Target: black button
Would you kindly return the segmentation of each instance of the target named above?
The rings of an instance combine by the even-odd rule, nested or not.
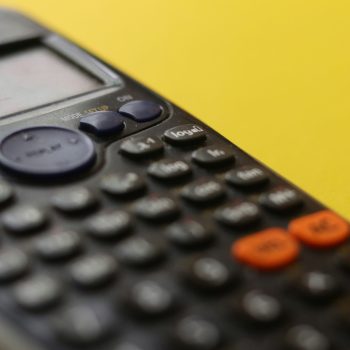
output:
[[[130,215],[126,212],[119,210],[115,210],[113,211],[103,212],[98,214],[94,216],[89,219],[86,226],[89,233],[96,238],[101,239],[117,239],[122,237],[128,232],[131,227],[131,220]]]
[[[114,258],[108,255],[100,253],[95,254],[90,256],[83,257],[73,263],[70,269],[71,275],[75,283],[82,287],[89,288],[93,288],[102,286],[109,282],[113,281],[118,271],[118,267],[117,263]]]
[[[113,173],[106,176],[102,178],[101,183],[101,189],[110,195],[118,197],[122,197],[135,194],[143,191],[146,187],[145,181],[139,174],[132,172],[126,173]]]
[[[10,231],[19,234],[21,234],[37,230],[41,228],[46,224],[47,220],[45,213],[41,210],[39,208],[27,205],[20,205],[6,211],[2,217],[2,221],[5,228]]]
[[[148,169],[148,174],[160,180],[175,180],[191,174],[191,169],[188,163],[182,160],[174,160],[166,159],[151,164]]]
[[[20,250],[12,248],[4,250],[0,253],[0,282],[9,282],[14,280],[20,277],[29,271],[30,265],[29,259],[28,259],[27,255]]]
[[[194,287],[201,291],[205,291],[214,292],[222,290],[229,285],[238,278],[238,270],[232,266],[228,267],[228,266],[219,260],[212,257],[206,256],[196,258],[192,259],[184,264],[183,269],[183,274],[186,281]]]
[[[52,324],[55,332],[59,338],[73,345],[84,346],[95,344],[109,337],[112,332],[116,332],[118,328],[112,314],[111,307],[107,307],[107,305],[76,305],[65,309],[61,312],[55,315]]]
[[[179,321],[175,328],[174,333],[175,339],[175,345],[174,349],[195,350],[213,350],[217,349],[220,344],[222,340],[222,336],[220,331],[216,325],[212,322],[199,316],[189,316]]]
[[[338,294],[340,290],[340,286],[337,280],[330,274],[322,271],[312,270],[305,272],[298,272],[292,277],[291,282],[292,288],[305,299],[312,303],[326,302],[331,300]]]
[[[214,145],[201,148],[193,153],[192,157],[194,161],[203,166],[208,167],[213,167],[218,166],[229,163],[234,161],[235,157],[232,148],[226,146]]]
[[[37,239],[35,243],[35,249],[37,253],[42,259],[50,261],[56,261],[70,258],[74,256],[81,251],[81,241],[80,237],[76,232],[56,229]]]
[[[116,249],[116,255],[119,260],[125,264],[137,267],[145,267],[154,263],[158,262],[164,255],[164,249],[162,244],[155,240],[151,240],[140,237],[130,238],[124,242],[121,243]]]
[[[242,227],[247,226],[253,224],[259,220],[261,215],[260,216],[260,211],[258,207],[254,203],[246,202],[238,202],[236,203],[232,203],[224,206],[216,210],[215,214],[215,218],[221,223],[228,226],[233,227]]]
[[[119,108],[119,113],[127,117],[131,118],[137,122],[145,122],[153,120],[160,116],[162,112],[162,107],[158,104],[152,101],[144,100],[135,100],[125,104]]]
[[[180,146],[187,145],[198,142],[206,140],[206,132],[200,126],[192,124],[183,125],[177,126],[168,130],[164,134],[164,138],[167,142],[172,144],[176,146]]]
[[[70,189],[59,192],[54,195],[51,200],[52,205],[57,209],[67,214],[73,214],[80,213],[83,211],[88,210],[95,206],[97,203],[96,199],[92,193],[87,188],[83,187],[76,187]]]
[[[283,309],[281,303],[275,297],[270,294],[263,292],[259,290],[252,290],[245,293],[237,300],[235,299],[233,304],[235,313],[244,321],[249,324],[260,326],[269,325],[273,324],[279,321],[283,314]]]
[[[125,126],[120,114],[116,112],[110,111],[104,111],[102,112],[97,112],[89,114],[86,116],[81,118],[80,121],[79,128],[100,137],[114,135],[118,133],[123,130]]]
[[[266,183],[269,179],[268,175],[264,170],[259,167],[255,166],[243,166],[239,168],[231,171],[226,174],[225,178],[227,182],[235,186],[242,188],[248,188],[257,186]]]
[[[216,180],[212,179],[200,179],[188,185],[183,189],[181,193],[184,198],[196,204],[201,205],[206,205],[216,201],[222,198],[225,194],[225,190],[221,183]]]
[[[206,244],[213,240],[215,236],[212,230],[206,226],[199,222],[189,217],[173,224],[168,228],[166,233],[168,238],[177,245],[182,247],[189,248],[201,247]]]
[[[93,165],[96,156],[94,144],[88,136],[76,130],[54,126],[36,126],[17,131],[2,139],[0,146],[0,161],[1,165],[12,171],[23,175],[37,177],[58,177],[74,173],[80,173]]]
[[[141,199],[135,203],[134,210],[137,215],[144,219],[152,221],[162,221],[171,219],[179,214],[179,208],[176,202],[171,198],[163,195],[153,194]]]
[[[14,193],[12,187],[7,183],[3,181],[0,181],[0,206],[4,205],[11,201],[13,198],[14,197]]]
[[[311,325],[302,324],[292,327],[287,333],[285,337],[285,345],[288,349],[293,350],[329,350],[332,348],[330,340],[322,333]]]
[[[44,275],[39,275],[30,278],[17,284],[14,289],[14,296],[17,303],[22,307],[29,310],[33,311],[37,311],[45,309],[57,303],[60,299],[62,295],[61,292],[62,292],[60,287],[56,280],[48,276]]]
[[[123,142],[120,147],[120,150],[124,155],[132,157],[143,157],[152,155],[160,153],[163,150],[164,146],[161,140],[157,137],[134,137],[136,138],[131,138]]]
[[[289,187],[279,186],[261,195],[260,202],[263,206],[272,211],[279,212],[285,212],[294,209],[298,207],[302,204],[302,199],[299,193],[295,190]]]
[[[170,311],[174,305],[175,301],[173,296],[171,292],[160,284],[154,281],[150,280],[144,280],[135,284],[127,290],[126,295],[125,302],[131,311],[139,316],[146,317],[153,317],[162,315]]]
[[[117,344],[116,347],[113,348],[113,350],[146,350],[143,346],[142,344],[142,346],[133,342],[125,341],[122,342]],[[150,349],[148,346],[147,349]]]

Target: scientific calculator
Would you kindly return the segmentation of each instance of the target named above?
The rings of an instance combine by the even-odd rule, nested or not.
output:
[[[6,350],[305,350],[350,350],[350,251],[348,222],[260,163],[199,120],[64,38],[16,12],[3,9],[0,13],[0,221],[0,348]]]

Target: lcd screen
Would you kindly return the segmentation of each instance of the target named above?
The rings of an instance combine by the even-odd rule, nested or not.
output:
[[[85,71],[44,46],[34,46],[8,53],[2,55],[0,51],[0,118],[15,113],[68,98],[72,96],[98,89],[103,84],[99,80]]]

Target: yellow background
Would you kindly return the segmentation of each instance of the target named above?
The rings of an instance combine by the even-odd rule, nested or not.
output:
[[[350,218],[350,137],[350,0],[111,0],[0,0],[0,4],[20,9],[74,40],[125,71],[205,121],[247,151],[337,211]]]

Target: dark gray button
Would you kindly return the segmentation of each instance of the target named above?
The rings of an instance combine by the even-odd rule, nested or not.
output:
[[[201,148],[193,153],[192,158],[195,162],[205,167],[213,167],[222,165],[233,162],[235,158],[234,153],[231,147],[216,145],[212,145],[205,147]]]
[[[28,278],[27,280],[20,282],[15,286],[14,291],[14,296],[17,302],[21,307],[34,311],[41,310],[49,307],[57,303],[61,296],[61,289],[59,285],[56,280],[48,276],[44,275],[39,275],[37,276]]]
[[[80,237],[76,232],[56,229],[49,232],[45,235],[39,238],[35,243],[35,249],[37,253],[42,259],[50,261],[54,261],[66,259],[70,258],[77,254],[81,249],[81,241]]]
[[[101,239],[114,239],[122,237],[127,233],[131,226],[131,220],[130,215],[126,212],[119,210],[113,210],[115,211],[103,212],[98,214],[94,216],[89,219],[86,226],[89,233],[96,238]]]
[[[142,344],[142,346],[133,342],[126,341],[126,342],[123,341],[122,343],[118,343],[113,349],[114,350],[146,350]],[[148,346],[147,349],[149,349]]]
[[[258,206],[253,203],[247,202],[240,202],[236,203],[232,203],[224,206],[216,210],[215,214],[215,218],[221,223],[233,227],[242,227],[247,226],[256,222],[260,217],[260,211]]]
[[[54,330],[58,337],[71,344],[81,346],[85,346],[97,343],[107,338],[112,332],[116,332],[118,328],[114,319],[111,308],[106,305],[92,305],[91,303],[88,305],[81,304],[68,307],[61,312],[56,314],[52,322]]]
[[[114,258],[110,256],[105,254],[100,253],[94,255],[88,256],[81,258],[73,263],[70,269],[70,272],[74,282],[80,286],[86,288],[93,288],[102,286],[109,282],[113,281],[118,271],[118,267],[117,263]]]
[[[269,179],[267,174],[264,170],[259,167],[255,166],[244,166],[237,169],[231,171],[226,174],[225,178],[228,183],[234,186],[244,188],[248,188],[257,186],[266,183]]]
[[[201,205],[208,205],[222,198],[225,194],[225,190],[221,183],[214,179],[200,179],[184,187],[181,193],[184,198],[196,204]]]
[[[192,124],[185,124],[187,125],[182,125],[172,128],[168,130],[164,133],[164,138],[167,142],[172,144],[176,146],[181,146],[190,144],[206,140],[206,132],[200,126]]]
[[[99,137],[115,135],[124,129],[124,122],[119,113],[111,111],[105,111],[99,112],[92,113],[80,119],[80,126],[79,124],[80,129],[90,132]]]
[[[135,213],[140,217],[147,220],[154,221],[162,221],[170,219],[178,215],[179,213],[179,208],[177,204],[173,199],[169,197],[164,195],[153,194],[139,200],[135,205],[134,208]]]
[[[235,279],[237,279],[238,275],[237,270],[230,266],[230,267],[219,260],[208,256],[204,256],[192,259],[184,264],[183,269],[183,274],[187,282],[199,290],[212,292],[221,290],[229,285]]]
[[[127,117],[129,117],[138,122],[145,122],[153,120],[157,118],[162,112],[162,108],[159,104],[152,101],[144,100],[135,100],[125,104],[119,108],[119,113]]]
[[[204,225],[198,221],[191,218],[186,218],[169,226],[166,232],[168,238],[175,244],[182,247],[187,248],[192,248],[201,247],[206,244],[213,240],[215,236],[212,230]]]
[[[20,205],[6,211],[2,216],[2,220],[4,227],[8,230],[18,234],[21,234],[33,231],[41,228],[46,223],[47,219],[45,213],[41,210],[39,208],[27,205]]]
[[[299,193],[294,189],[289,187],[279,186],[261,195],[260,202],[263,206],[272,211],[279,212],[285,212],[294,209],[298,207],[302,204],[302,199]]]
[[[181,178],[191,173],[191,169],[189,165],[185,161],[181,160],[174,160],[166,159],[154,163],[149,166],[148,170],[148,174],[160,180],[173,180]]]
[[[39,177],[37,176],[60,176],[80,172],[85,170],[92,165],[95,159],[95,151],[94,146],[90,138],[78,131],[61,127],[51,126],[39,126],[23,129],[15,132],[2,139],[0,145],[0,164],[10,170],[23,175]]]
[[[269,294],[259,290],[251,290],[246,293],[240,298],[238,300],[234,299],[234,308],[236,313],[245,321],[249,323],[262,326],[271,324],[277,322],[282,316],[283,311],[282,306],[279,301],[273,296]]]
[[[311,325],[303,324],[292,327],[287,333],[285,339],[285,346],[292,350],[329,350],[332,348],[330,340],[322,333]]]
[[[121,197],[135,194],[144,190],[146,186],[144,179],[138,174],[133,172],[129,172],[125,173],[113,173],[106,176],[102,178],[101,183],[101,189],[110,195]]]
[[[340,290],[340,285],[336,278],[330,274],[322,271],[314,270],[309,271],[297,273],[291,280],[292,288],[296,290],[299,294],[311,303],[322,303],[330,301],[334,299]]]
[[[141,237],[137,237],[135,238],[131,238],[117,246],[115,253],[118,259],[125,264],[137,267],[145,267],[154,263],[158,262],[164,255],[164,250],[163,246],[158,242],[160,241],[146,239]]]
[[[178,346],[176,349],[179,348],[186,350],[212,350],[217,349],[221,342],[222,338],[221,333],[217,326],[212,322],[208,320],[198,316],[188,316],[180,321],[177,325],[175,329],[175,341]]]
[[[120,151],[125,155],[131,157],[140,157],[149,156],[158,153],[162,151],[164,147],[162,141],[157,137],[137,137],[135,138],[131,138],[125,141],[121,144]]]
[[[153,317],[162,315],[169,311],[174,305],[174,300],[173,296],[170,291],[165,288],[161,285],[151,280],[145,280],[137,283],[127,290],[126,297],[126,305],[130,308],[132,312],[136,313],[140,316],[146,316]]]
[[[51,201],[53,206],[57,209],[68,214],[73,214],[87,210],[91,208],[97,204],[96,198],[91,192],[91,191],[84,187],[76,187],[72,188],[58,192],[52,197]]]
[[[13,248],[11,249],[3,250],[0,254],[0,282],[8,282],[16,279],[20,277],[29,271],[30,265],[27,255],[20,250]]]

